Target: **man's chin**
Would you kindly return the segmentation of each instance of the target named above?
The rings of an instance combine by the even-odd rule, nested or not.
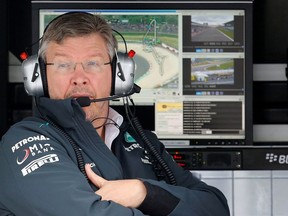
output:
[[[82,109],[85,113],[86,115],[86,119],[90,117],[88,116],[91,116],[91,111],[92,113],[91,109],[91,105],[84,107],[82,107]]]

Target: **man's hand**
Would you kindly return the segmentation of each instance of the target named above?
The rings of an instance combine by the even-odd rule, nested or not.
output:
[[[103,201],[104,200],[110,200],[122,205],[126,207],[130,207],[135,208],[139,207],[140,205],[143,201],[145,197],[147,192],[145,187],[142,181],[135,179],[121,180],[117,180],[109,181],[99,176],[93,172],[89,164],[86,164],[85,167],[86,172],[89,179],[93,184],[99,188],[95,193],[101,196]]]

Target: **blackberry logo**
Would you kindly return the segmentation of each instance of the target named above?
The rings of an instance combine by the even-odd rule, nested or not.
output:
[[[267,159],[270,163],[275,162],[277,161],[278,157],[279,156],[272,153],[267,153],[266,156],[266,161]]]
[[[280,164],[288,164],[288,155],[280,154],[282,155],[277,155],[273,153],[266,153],[266,160],[268,160],[270,164],[271,163],[276,162]]]

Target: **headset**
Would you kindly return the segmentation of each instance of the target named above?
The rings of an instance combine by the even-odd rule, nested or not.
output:
[[[127,53],[127,48],[125,53],[123,52],[117,52],[115,47],[115,54],[111,62],[112,77],[112,81],[110,97],[101,99],[109,100],[130,95],[136,91],[134,89],[136,84],[134,84],[135,63],[133,58],[134,54]],[[46,66],[44,60],[40,56],[36,55],[32,55],[22,62],[22,69],[24,81],[24,86],[26,91],[28,95],[33,96],[44,96],[49,97],[47,77],[46,74]],[[46,27],[43,34],[44,34],[48,26],[57,19],[67,14],[76,13],[87,13],[85,12],[68,12],[57,17],[52,20]],[[123,36],[117,31],[112,30],[121,36],[124,41],[125,45],[127,44]]]

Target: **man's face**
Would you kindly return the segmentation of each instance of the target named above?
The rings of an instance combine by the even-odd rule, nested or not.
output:
[[[50,98],[55,99],[76,98],[85,96],[91,99],[107,97],[110,95],[111,85],[111,68],[110,64],[104,64],[110,61],[107,49],[103,38],[97,34],[93,34],[83,37],[67,38],[60,44],[52,42],[49,45],[46,54],[48,87]],[[108,101],[100,102],[93,103],[88,107],[83,108],[86,114],[86,119],[91,121],[98,117],[106,117],[108,110]]]

